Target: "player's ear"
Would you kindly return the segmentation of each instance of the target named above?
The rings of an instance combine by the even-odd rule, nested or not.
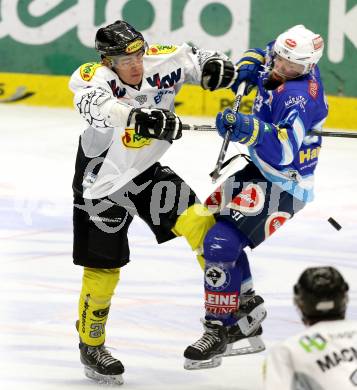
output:
[[[110,58],[103,56],[102,56],[101,60],[101,64],[108,67],[108,68],[112,68],[112,60]]]

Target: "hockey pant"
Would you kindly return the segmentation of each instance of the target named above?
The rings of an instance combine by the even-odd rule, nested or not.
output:
[[[112,297],[115,289],[119,281],[120,268],[108,269],[102,269],[85,267],[83,275],[82,286],[79,303],[79,327],[78,329],[81,340],[86,344],[93,346],[97,346],[103,344],[105,340],[105,327],[107,320]],[[181,214],[172,230],[178,236],[184,236],[195,253],[202,269],[204,269],[203,246],[203,240],[208,230],[213,226],[215,222],[214,218],[202,204],[196,204],[191,206]]]
[[[238,319],[232,314],[238,311],[240,296],[248,293],[253,290],[253,286],[251,273],[247,256],[243,248],[248,245],[248,240],[234,225],[227,221],[222,220],[217,222],[212,229],[208,232],[204,241],[205,267],[205,298],[206,320],[220,320],[226,326],[232,326]]]

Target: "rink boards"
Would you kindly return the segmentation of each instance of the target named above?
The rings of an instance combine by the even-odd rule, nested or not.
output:
[[[0,103],[14,104],[18,103],[35,106],[60,107],[71,107],[73,97],[71,92],[68,88],[69,76],[53,76],[33,74],[26,74],[0,73]],[[177,96],[176,103],[176,110],[179,115],[200,116],[215,116],[217,112],[233,104],[234,96],[230,90],[222,90],[214,92],[203,91],[200,86],[190,85],[185,85]],[[327,96],[330,112],[325,127],[332,128],[342,128],[350,130],[357,130],[357,98],[344,97],[340,96]],[[241,107],[241,111],[249,113],[254,97],[253,91],[244,101]]]

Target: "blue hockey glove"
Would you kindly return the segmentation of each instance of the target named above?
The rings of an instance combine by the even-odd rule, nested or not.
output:
[[[245,52],[243,56],[236,65],[236,69],[238,73],[237,79],[231,88],[236,93],[239,84],[246,80],[247,83],[245,93],[248,94],[253,87],[257,84],[258,80],[259,72],[263,70],[263,66],[265,62],[265,51],[259,48],[251,49]]]
[[[222,113],[218,113],[216,120],[216,126],[218,131],[220,135],[224,138],[227,131],[231,131],[230,140],[234,142],[238,142],[242,144],[246,144],[248,146],[254,146],[262,142],[265,127],[268,126],[266,123],[260,120],[254,115],[247,115],[239,113],[240,112],[234,113],[231,109],[227,109]]]

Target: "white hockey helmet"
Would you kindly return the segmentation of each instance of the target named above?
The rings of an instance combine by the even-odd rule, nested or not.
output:
[[[300,64],[304,66],[303,74],[309,73],[313,67],[319,60],[322,56],[323,52],[324,44],[323,38],[318,34],[312,32],[303,25],[296,25],[278,36],[274,44],[274,52],[283,58],[297,64]]]

